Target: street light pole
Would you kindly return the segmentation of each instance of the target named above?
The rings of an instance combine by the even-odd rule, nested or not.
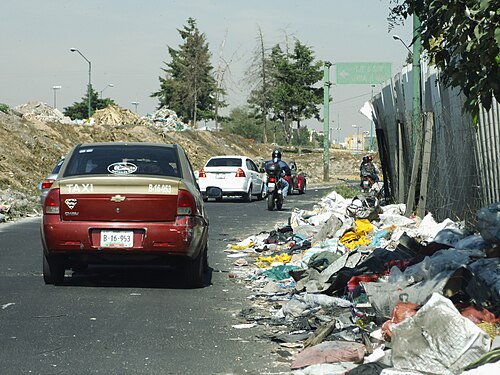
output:
[[[356,128],[356,151],[360,150],[359,149],[359,125],[352,125],[352,127]]]
[[[100,91],[100,99],[102,99],[103,93],[104,90],[109,87],[114,87],[114,84],[108,84],[107,86]]]
[[[137,108],[140,103],[136,101],[130,103],[135,106],[135,112],[137,115]]]
[[[338,131],[337,138],[337,148],[340,149],[340,133],[341,129],[342,128],[338,127],[334,129]]]
[[[70,48],[70,51],[73,52],[77,52],[87,61],[89,68],[88,77],[89,75],[88,88],[88,118],[90,121],[91,113],[91,61],[86,58],[78,49],[74,48]]]
[[[62,88],[62,86],[58,85],[56,85],[52,87],[54,93],[53,94],[53,105],[54,109],[57,109],[56,100],[56,91]]]
[[[401,37],[397,35],[393,35],[393,39],[398,40],[403,44],[408,51],[411,57],[412,56],[413,58],[413,53],[408,46],[401,38]]]

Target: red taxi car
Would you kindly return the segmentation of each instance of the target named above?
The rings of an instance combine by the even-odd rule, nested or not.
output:
[[[41,226],[41,236],[43,247],[43,276],[46,284],[60,284],[64,281],[66,269],[79,269],[91,264],[172,264],[182,266],[185,281],[193,287],[203,286],[204,276],[207,267],[208,219],[204,209],[202,197],[197,185],[190,163],[183,149],[178,145],[139,143],[94,143],[77,145],[68,154],[56,180],[48,193],[43,206],[43,218]]]

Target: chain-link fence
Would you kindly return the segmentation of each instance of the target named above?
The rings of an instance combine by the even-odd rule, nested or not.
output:
[[[500,138],[499,104],[495,102],[493,108],[487,112],[483,110],[478,125],[474,127],[470,115],[462,111],[464,98],[459,90],[447,87],[442,84],[437,69],[423,65],[422,84],[422,114],[412,121],[412,72],[410,67],[406,68],[383,87],[382,91],[372,101],[376,118],[377,138],[386,188],[395,201],[408,204],[409,212],[421,215],[431,212],[437,220],[449,219],[474,221],[477,209],[500,200],[500,169],[497,160],[500,149]]]

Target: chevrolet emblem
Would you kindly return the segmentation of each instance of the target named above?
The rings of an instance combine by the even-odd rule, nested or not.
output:
[[[118,202],[116,203],[122,202],[127,198],[125,197],[120,195],[116,195],[110,198],[112,199],[109,199],[113,202]]]

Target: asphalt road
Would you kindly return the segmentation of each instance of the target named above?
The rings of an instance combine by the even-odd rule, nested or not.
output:
[[[209,261],[210,266],[209,285],[199,289],[186,289],[178,283],[175,271],[167,268],[91,267],[86,272],[76,273],[67,272],[64,286],[45,285],[41,273],[42,263],[39,233],[40,218],[27,219],[14,223],[0,225],[0,374],[270,374],[285,373],[288,369],[275,351],[276,345],[258,338],[263,328],[236,329],[231,326],[241,322],[236,315],[246,306],[250,306],[247,297],[251,293],[239,280],[229,277],[232,264],[223,251],[229,242],[233,243],[259,231],[273,229],[277,223],[286,223],[293,207],[309,209],[329,191],[309,189],[306,195],[292,195],[285,203],[283,211],[267,211],[266,201],[245,203],[235,199],[206,203],[210,221]]]

